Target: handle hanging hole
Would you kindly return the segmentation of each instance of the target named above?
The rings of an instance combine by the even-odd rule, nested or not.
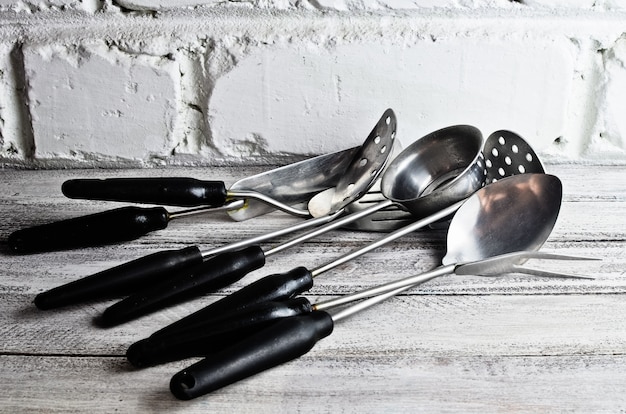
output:
[[[189,390],[194,388],[196,384],[196,381],[194,376],[190,374],[186,373],[182,375],[180,379],[180,383],[181,389],[185,390]]]

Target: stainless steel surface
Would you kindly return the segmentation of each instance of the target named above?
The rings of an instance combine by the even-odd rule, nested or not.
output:
[[[394,231],[383,237],[361,248],[344,255],[334,260],[311,271],[313,278],[321,274],[349,261],[378,248],[388,243],[437,221],[444,218],[453,213],[463,204],[463,200],[458,202],[439,211],[423,219],[414,222],[406,226]],[[341,222],[342,218],[337,221]],[[373,205],[372,209],[376,208]]]
[[[271,240],[284,235],[322,225],[331,221],[336,217],[340,215],[340,211],[333,215],[329,215],[317,218],[312,218],[301,222],[295,225],[285,228],[280,229],[236,242],[231,243],[207,250],[204,250],[200,252],[203,259],[207,259],[211,257],[222,253],[235,251],[264,242]],[[271,254],[269,250],[264,253],[266,257]]]
[[[469,174],[484,178],[485,175],[483,164],[480,164],[480,169],[474,168],[480,158],[482,136],[479,131],[472,127],[461,126],[446,128],[449,132],[441,133],[441,137],[452,137],[446,141],[446,146],[440,148],[440,151],[448,150],[456,144],[464,148],[475,147],[473,153],[465,151],[468,155],[464,162],[469,163],[459,177]],[[394,207],[396,203],[391,200],[385,200],[374,204],[310,231],[296,238],[267,251],[266,254],[273,254],[334,229],[345,226],[358,220],[366,220],[371,215],[383,210]],[[455,209],[450,210],[446,209],[447,215],[433,214],[438,218],[429,217],[429,221],[419,221],[406,227],[397,230],[380,240],[312,271],[313,278],[322,273],[389,242],[453,213]],[[394,170],[393,177],[397,176],[399,180],[408,179],[412,166],[430,162],[428,156],[430,151],[420,151],[423,146],[419,144],[422,138],[401,152],[399,157],[408,151],[415,151],[423,155],[424,159],[412,157],[410,163],[403,162],[403,168]],[[476,188],[472,192],[484,185],[484,179],[477,181],[475,177],[467,181],[476,182]],[[383,179],[389,175],[389,169],[399,159],[395,158],[383,174]],[[426,188],[433,181],[432,176],[424,178],[423,186]],[[432,170],[444,174],[449,174],[442,169],[433,166]],[[427,147],[432,145],[430,138],[425,141]],[[464,151],[456,151],[457,155]],[[460,165],[457,158],[456,166]],[[454,206],[459,207],[460,203]],[[379,226],[383,226],[382,221]]]
[[[544,173],[543,165],[531,147],[527,144],[525,140],[515,133],[507,130],[500,130],[490,134],[483,147],[483,159],[476,162],[475,167],[485,166],[485,184],[493,182],[504,177],[524,173]],[[396,204],[347,226],[358,230],[379,231],[384,232],[393,231],[409,224],[415,220],[414,215],[403,209],[400,205]],[[377,182],[366,196],[348,206],[347,211],[358,211],[385,199],[380,187],[380,182]]]
[[[231,218],[237,221],[245,220],[271,211],[272,206],[294,215],[320,217],[337,211],[367,192],[381,173],[389,157],[395,139],[397,124],[395,115],[391,109],[387,109],[361,146],[337,153],[320,156],[238,181],[230,188],[230,192],[252,190],[266,197],[263,201],[258,197],[249,197],[244,207],[228,212]],[[326,198],[322,197],[312,200],[315,195],[330,188],[336,188],[329,205]],[[307,208],[285,208],[285,205],[292,205],[304,202],[308,202]],[[277,199],[281,204],[271,202]]]
[[[245,203],[245,200],[235,200],[229,201],[224,205],[219,207],[199,207],[174,211],[168,213],[168,218],[171,220],[182,217],[189,216],[201,213],[211,213],[232,210],[230,209],[243,207]]]
[[[438,277],[449,275],[466,275],[498,277],[508,273],[521,273],[535,276],[553,278],[594,279],[593,277],[557,272],[552,272],[520,266],[519,264],[529,259],[558,260],[598,260],[593,258],[545,253],[532,251],[521,251],[501,255],[470,263],[445,265],[399,282],[400,287],[392,290],[380,287],[380,294],[373,296],[372,292],[378,291],[378,288],[371,289],[369,293],[362,292],[352,295],[347,295],[336,300],[330,300],[314,305],[315,310],[323,310],[343,305],[352,301],[364,298],[369,298],[359,303],[334,314],[333,319],[338,321],[370,307],[417,285],[427,282]]]
[[[355,152],[346,168],[348,172],[349,180],[347,181],[342,178],[337,178],[341,185],[346,187],[341,202],[333,203],[332,198],[335,191],[333,187],[322,191],[312,198],[309,203],[309,209],[314,217],[292,226],[224,246],[201,252],[203,258],[207,258],[216,254],[232,251],[270,240],[283,235],[319,226],[325,223],[331,222],[343,213],[343,208],[357,196],[366,193],[370,187],[374,184],[384,168],[389,157],[393,152],[397,123],[393,110],[387,109],[360,148]],[[278,247],[265,252],[266,257],[295,245],[339,226],[335,225],[329,227],[321,227],[325,230],[320,231],[315,229]],[[367,158],[366,166],[362,161]],[[377,155],[370,155],[373,151]],[[385,151],[381,150],[384,145]],[[319,213],[323,210],[324,214]]]
[[[505,178],[487,186],[477,192],[475,197],[470,197],[457,212],[449,226],[448,235],[447,254],[442,260],[443,264],[470,262],[510,252],[526,250],[537,250],[547,239],[556,221],[561,203],[562,186],[560,180],[555,176],[544,174],[524,174]]]
[[[397,122],[395,114],[391,109],[387,109],[382,116],[354,158],[347,171],[341,178],[334,190],[329,211],[336,211],[344,207],[362,196],[371,188],[383,171],[393,151],[397,128]]]
[[[342,225],[345,228],[363,231],[383,232],[387,233],[407,225],[415,221],[415,217],[409,212],[402,208],[402,206],[395,204],[391,204],[390,206],[376,211],[368,215],[361,219]],[[387,200],[382,193],[380,189],[380,178],[364,196],[348,205],[345,210],[348,215],[360,212],[373,206],[374,205]]]
[[[345,225],[370,216],[378,211],[378,205],[374,205],[367,208],[350,214],[350,215],[336,219],[315,229],[309,231],[297,237],[264,252],[266,256],[280,252],[308,240],[332,230],[344,227]],[[316,276],[319,272],[317,273],[313,272]]]
[[[314,277],[386,244],[423,227],[434,223],[452,214],[464,204],[463,200],[444,208],[433,214],[423,219],[403,227],[372,243],[357,250],[342,256],[335,260],[313,270],[312,273]],[[527,147],[527,150],[532,151],[522,138],[518,135],[510,133],[505,143],[502,142],[500,134],[492,134],[485,144],[485,148],[493,148],[497,146],[500,150],[499,157],[490,163],[491,167],[487,168],[480,157],[476,162],[476,165],[485,165],[483,176],[491,183],[481,189],[483,194],[488,187],[497,181],[492,178],[496,175],[501,178],[499,167],[501,158],[503,164],[509,164],[506,160],[509,150],[513,151],[513,145],[517,148],[523,147]],[[545,172],[541,164],[538,157],[532,152],[534,156],[532,160],[525,163],[526,172],[541,173]],[[520,170],[516,168],[510,168],[505,171],[519,174]],[[520,235],[516,235],[517,239],[522,239],[528,236]],[[441,190],[435,189],[434,193]],[[470,199],[475,200],[476,196]],[[393,203],[390,199],[388,203]]]
[[[448,236],[448,253],[443,261],[443,266],[428,272],[389,283],[316,305],[316,309],[321,310],[347,303],[362,298],[369,298],[365,302],[345,309],[334,315],[334,320],[340,320],[414,286],[444,275],[454,274],[456,269],[465,262],[474,262],[513,252],[538,250],[548,238],[556,221],[561,205],[562,189],[560,180],[555,176],[544,174],[523,174],[502,179],[481,189],[468,199],[459,209],[452,220]],[[512,270],[524,257],[510,255],[508,264]],[[499,265],[504,265],[507,259],[502,259]]]
[[[349,149],[330,154],[321,155],[240,180],[230,187],[230,192],[251,191],[261,194],[271,199],[277,200],[286,205],[295,206],[301,205],[300,209],[303,216],[310,216],[306,206],[312,196],[328,188],[335,186],[341,176],[345,171],[360,147],[355,147]],[[244,207],[228,211],[229,216],[236,221],[243,221],[273,211],[274,207],[265,202],[246,197],[246,203]]]
[[[416,201],[423,196],[433,201],[423,204],[431,208],[443,202],[437,210],[466,197],[484,184],[485,173],[482,158],[482,134],[475,127],[460,125],[436,131],[421,138],[402,151],[390,162],[382,176],[382,181],[379,185],[382,189],[379,193],[375,190],[363,201],[358,201],[349,205],[346,210],[360,212],[364,210],[371,211],[371,216],[358,215],[359,221],[351,214],[339,219],[343,226],[349,225],[360,230],[389,231],[398,229],[403,225],[425,216]],[[393,191],[409,204],[415,203],[416,209],[408,208],[402,203],[391,199]],[[446,160],[445,153],[455,154],[453,162]],[[406,214],[401,214],[399,209],[409,209],[412,219]],[[439,191],[446,192],[444,196],[435,195]],[[440,161],[443,166],[434,165]],[[431,171],[423,175],[422,171]],[[388,187],[383,187],[385,180]],[[411,176],[415,170],[416,177]]]
[[[459,275],[490,276],[500,276],[506,273],[521,273],[535,276],[589,279],[594,279],[593,277],[540,270],[521,266],[524,263],[531,259],[548,260],[599,260],[595,258],[577,256],[554,254],[535,251],[520,251],[496,256],[473,262],[458,264],[454,270],[454,274]]]
[[[423,218],[470,195],[484,184],[486,173],[482,158],[482,135],[478,129],[467,125],[457,125],[433,132],[416,141],[391,162],[382,178],[381,185],[382,194],[394,202],[401,205],[416,218]]]
[[[544,172],[543,166],[539,158],[529,144],[517,134],[511,131],[505,130],[500,130],[491,134],[488,138],[483,149],[485,166],[487,170],[487,182],[493,182],[508,176],[525,173],[537,173]]]

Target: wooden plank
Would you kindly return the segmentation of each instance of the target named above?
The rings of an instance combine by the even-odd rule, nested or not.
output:
[[[624,356],[590,355],[530,357],[526,356],[504,357],[479,356],[473,357],[424,356],[414,352],[340,355],[333,356],[322,350],[313,351],[309,355],[196,400],[183,402],[174,399],[168,391],[169,378],[183,366],[179,364],[138,371],[128,370],[124,362],[118,358],[0,356],[0,386],[9,392],[0,393],[0,403],[4,412],[85,413],[135,412],[202,413],[327,412],[366,413],[395,412],[454,412],[477,413],[518,412],[619,412],[626,409],[626,360]]]
[[[39,311],[31,304],[36,293],[155,251],[196,244],[205,250],[300,221],[279,212],[237,224],[223,215],[189,217],[171,223],[167,229],[124,244],[23,256],[9,254],[6,244],[0,242],[0,333],[3,339],[0,343],[0,406],[4,412],[153,412],[286,412],[301,411],[345,412],[438,412],[447,411],[478,412],[625,411],[626,292],[626,181],[626,166],[552,164],[545,168],[560,177],[564,185],[564,201],[557,225],[543,250],[560,253],[596,257],[602,261],[538,263],[534,267],[594,276],[595,280],[557,280],[516,275],[498,278],[442,277],[341,323],[330,338],[326,338],[307,356],[204,398],[188,403],[175,401],[166,388],[172,374],[189,362],[180,362],[140,371],[131,370],[122,356],[129,344],[266,274],[288,270],[296,265],[320,266],[381,236],[377,234],[351,231],[335,231],[268,259],[267,265],[232,286],[116,328],[104,330],[93,325],[93,319],[114,300],[97,301],[54,311]],[[152,176],[188,176],[233,182],[241,178],[241,168],[175,168],[140,170],[0,171],[0,240],[20,227],[112,208],[120,204],[66,199],[59,191],[64,179],[83,177]],[[309,296],[314,302],[434,268],[445,252],[445,230],[417,232],[318,277]],[[268,169],[259,166],[250,168],[250,174]]]
[[[379,349],[392,350],[417,350],[426,354],[432,353],[469,356],[476,355],[527,355],[595,353],[602,354],[622,354],[626,346],[626,304],[621,295],[518,295],[424,295],[412,294],[398,297],[377,306],[338,325],[336,335],[327,341],[332,353],[375,352]],[[11,354],[123,355],[130,344],[186,314],[192,305],[182,305],[114,328],[104,329],[93,326],[92,321],[102,307],[78,306],[60,311],[41,312],[30,308],[13,309],[7,306],[1,320],[3,338],[0,352]],[[2,297],[3,303],[15,301],[13,296]]]

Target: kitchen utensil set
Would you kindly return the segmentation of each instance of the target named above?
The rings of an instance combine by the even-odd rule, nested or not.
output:
[[[104,311],[98,320],[102,326],[114,326],[231,284],[264,265],[266,258],[326,232],[344,227],[389,232],[378,240],[313,269],[297,267],[288,272],[264,277],[131,345],[126,353],[130,363],[140,368],[191,357],[205,358],[172,376],[169,389],[178,399],[192,399],[305,354],[321,339],[331,334],[336,322],[434,278],[446,275],[501,276],[513,272],[545,277],[582,277],[521,266],[527,259],[579,260],[584,258],[537,252],[552,232],[561,205],[562,189],[560,179],[546,173],[534,150],[517,134],[504,130],[494,132],[484,142],[480,130],[465,124],[441,129],[419,139],[400,152],[396,143],[397,122],[393,110],[387,109],[361,146],[317,157],[240,180],[227,190],[224,183],[186,178],[114,178],[102,180],[82,179],[65,181],[61,191],[72,198],[180,206],[187,209],[170,212],[163,207],[125,207],[101,213],[19,230],[9,236],[9,245],[17,254],[94,245],[133,239],[151,231],[165,228],[171,219],[209,211],[226,211],[235,221],[246,220],[276,209],[301,217],[312,217],[296,225],[205,251],[196,246],[158,252],[38,294],[34,302],[39,309],[49,309],[101,298],[127,296]],[[448,225],[447,253],[437,269],[315,304],[298,295],[311,288],[314,277],[421,228]],[[266,250],[259,245],[279,236],[307,230],[302,234]]]

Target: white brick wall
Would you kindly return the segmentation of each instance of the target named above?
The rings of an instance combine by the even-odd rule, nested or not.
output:
[[[626,0],[323,0],[177,0],[86,0],[22,1],[0,0],[0,163],[7,165],[67,167],[223,163],[263,163],[271,160],[329,152],[361,143],[384,109],[391,106],[399,117],[399,138],[406,144],[433,130],[460,122],[475,125],[486,134],[504,128],[520,132],[542,155],[567,160],[612,160],[626,163]]]

